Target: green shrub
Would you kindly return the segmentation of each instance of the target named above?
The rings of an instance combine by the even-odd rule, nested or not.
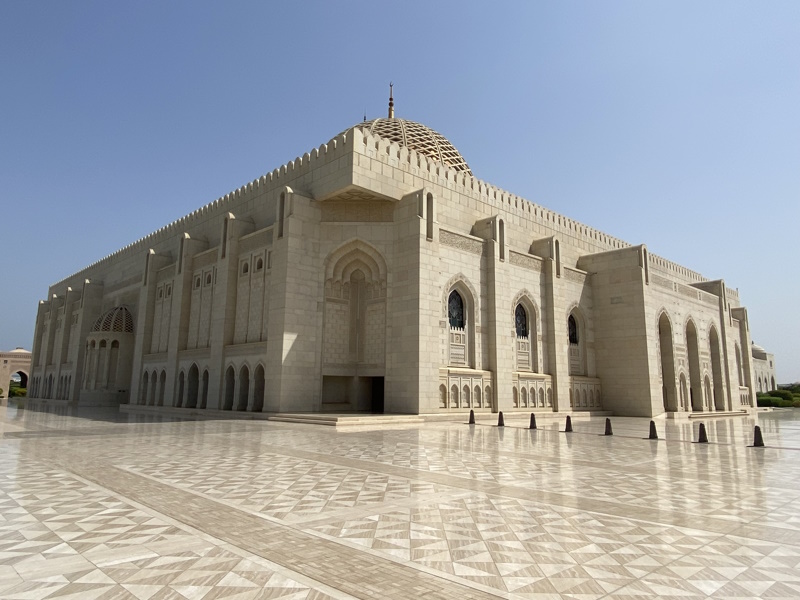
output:
[[[788,401],[793,401],[794,399],[793,393],[788,390],[783,389],[779,390],[773,390],[767,393],[771,396],[781,398]]]
[[[757,407],[767,407],[790,408],[795,406],[794,401],[786,400],[782,398],[763,394],[757,396]],[[800,403],[796,406],[800,408]]]

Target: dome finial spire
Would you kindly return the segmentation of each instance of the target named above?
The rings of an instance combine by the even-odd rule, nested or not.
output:
[[[394,113],[393,90],[393,84],[394,83],[390,82],[390,96],[389,101],[388,118],[394,118]]]

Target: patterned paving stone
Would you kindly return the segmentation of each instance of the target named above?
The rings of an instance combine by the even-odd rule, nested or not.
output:
[[[659,442],[645,440],[647,420],[615,419],[613,439],[601,436],[603,421],[575,421],[575,434],[564,434],[554,421],[535,433],[526,429],[523,417],[507,417],[507,428],[446,423],[345,431],[280,423],[147,419],[111,414],[72,415],[66,410],[50,413],[4,409],[0,431],[0,599],[150,599],[277,598],[305,599],[394,598],[624,599],[633,598],[800,598],[800,462],[798,456],[800,421],[791,410],[758,417],[769,447],[747,448],[754,421],[725,419],[709,424],[709,446],[692,444],[697,424],[665,422]]]

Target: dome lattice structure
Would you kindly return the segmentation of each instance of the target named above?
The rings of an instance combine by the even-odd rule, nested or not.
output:
[[[134,333],[134,329],[133,318],[129,310],[123,306],[119,306],[109,310],[98,318],[94,323],[90,331],[94,332]]]
[[[382,138],[390,140],[424,155],[436,161],[444,164],[460,172],[472,173],[467,163],[461,154],[449,140],[439,133],[420,123],[398,118],[393,117],[389,118],[378,118],[360,123],[355,126],[369,131],[372,134],[376,134]]]

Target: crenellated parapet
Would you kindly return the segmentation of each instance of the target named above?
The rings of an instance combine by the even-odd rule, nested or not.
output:
[[[351,130],[355,137],[356,152],[384,162],[405,172],[409,172],[433,184],[500,209],[509,214],[518,216],[522,220],[532,221],[561,233],[610,249],[629,247],[629,243],[548,209],[477,178],[465,171],[460,171],[436,161],[425,155],[369,132],[357,126]]]
[[[474,177],[469,171],[457,170],[420,152],[355,126],[295,159],[139,239],[77,272],[55,283],[51,289],[63,287],[71,280],[88,276],[90,271],[144,251],[227,212],[235,212],[238,206],[259,195],[274,194],[279,188],[291,182],[300,190],[312,187],[312,171],[330,165],[344,156],[355,153],[383,163],[400,171],[394,178],[402,180],[402,174],[407,173],[454,194],[448,194],[450,201],[461,202],[470,199],[479,201],[511,217],[517,216],[521,226],[538,225],[552,231],[556,235],[573,238],[601,251],[631,247],[629,243]],[[705,281],[704,277],[698,273],[655,255],[650,255],[651,266],[667,275],[689,283]]]
[[[708,280],[699,273],[656,255],[649,253],[649,266],[652,271],[663,273],[673,278],[678,278],[691,283],[695,283],[704,282]]]
[[[236,207],[258,195],[271,192],[307,174],[313,169],[337,160],[349,150],[347,134],[343,133],[305,154],[244,185],[182,217],[133,242],[53,284],[52,289],[63,287],[69,281],[77,277],[84,278],[88,272],[113,262],[142,252],[188,230],[193,226],[215,218],[227,212],[233,212]]]

